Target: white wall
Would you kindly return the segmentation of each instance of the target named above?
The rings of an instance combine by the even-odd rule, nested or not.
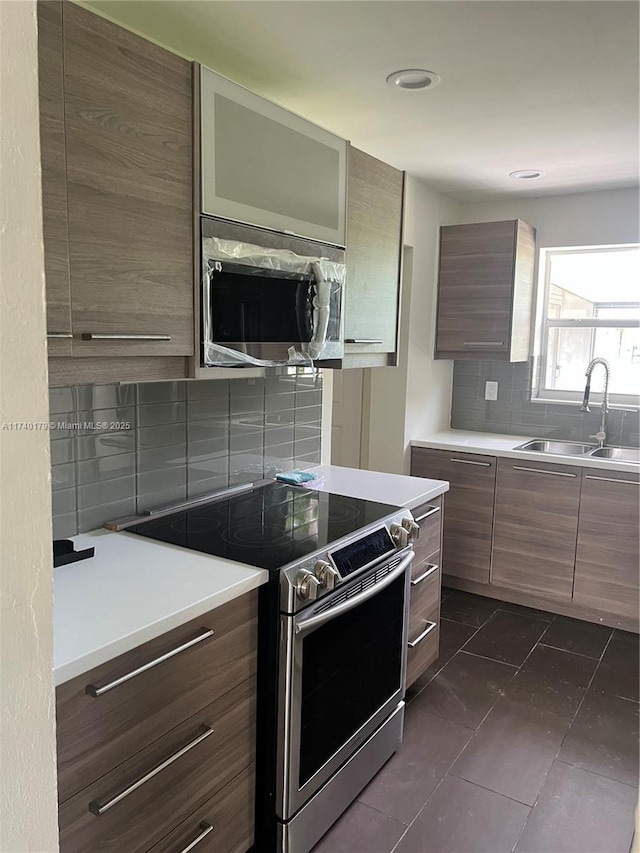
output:
[[[409,440],[449,426],[449,420],[453,361],[434,361],[433,355],[434,347],[439,225],[457,222],[461,205],[434,190],[424,182],[409,176],[407,182],[405,209],[405,245],[411,247],[405,255],[399,358],[398,367],[368,370],[365,402],[368,406],[368,422],[363,426],[368,435],[368,454],[365,465],[370,469],[398,473],[409,473]]]
[[[51,515],[49,478],[49,443],[47,431],[13,431],[0,427],[0,849],[5,853],[47,853],[58,850],[52,662],[52,592]],[[48,410],[38,119],[36,6],[34,0],[0,2],[0,240],[0,422],[47,422]]]
[[[459,222],[472,222],[493,221],[520,218],[537,229],[537,244],[541,248],[638,242],[640,235],[639,210],[639,194],[637,189],[582,193],[557,196],[548,196],[526,199],[508,199],[462,205]]]

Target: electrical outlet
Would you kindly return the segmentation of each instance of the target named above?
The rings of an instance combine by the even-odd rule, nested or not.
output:
[[[498,398],[498,381],[486,381],[485,386],[485,400],[490,401],[496,401]]]

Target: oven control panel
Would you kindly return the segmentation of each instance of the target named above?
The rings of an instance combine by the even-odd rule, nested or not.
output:
[[[391,537],[389,530],[384,526],[343,548],[330,552],[331,557],[340,575],[343,579],[367,565],[396,550],[396,545]],[[393,524],[390,529],[397,525]]]
[[[419,528],[406,510],[363,535],[354,536],[341,547],[319,552],[284,572],[282,593],[285,597],[282,602],[284,610],[289,612],[295,611],[329,593],[356,573],[387,556],[407,547],[418,534]]]

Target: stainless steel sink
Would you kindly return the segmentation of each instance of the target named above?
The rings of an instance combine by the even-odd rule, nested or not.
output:
[[[594,450],[594,445],[585,443],[559,441],[557,440],[532,440],[522,444],[515,448],[517,450],[525,450],[544,453],[567,456],[579,456],[587,454]]]
[[[640,449],[623,447],[604,447],[593,450],[590,454],[592,457],[627,462],[640,462]]]

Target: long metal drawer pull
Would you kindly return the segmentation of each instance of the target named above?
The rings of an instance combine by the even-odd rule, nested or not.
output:
[[[421,575],[414,579],[410,581],[411,586],[417,586],[425,580],[439,569],[439,564],[428,564],[429,566],[427,570]]]
[[[513,470],[542,474],[572,478],[578,476],[574,473],[560,472],[521,466],[513,466]]]
[[[212,825],[204,821],[200,823],[199,827],[202,831],[200,833],[188,846],[183,849],[180,853],[188,853],[192,850],[214,829],[213,825]]]
[[[428,622],[428,627],[414,640],[408,642],[408,648],[414,648],[420,643],[437,627],[437,623],[432,622]]]
[[[105,334],[83,333],[81,337],[84,341],[95,340],[109,340],[156,341],[170,341],[172,336],[160,334],[156,335],[150,334]]]
[[[370,345],[378,344],[382,344],[385,342],[381,339],[371,339],[359,338],[361,339],[353,338],[349,338],[345,339],[345,344],[372,344]]]
[[[214,733],[214,728],[208,727],[200,735],[148,772],[112,798],[101,804],[96,801],[92,801],[89,805],[89,809],[95,816],[100,816],[113,807],[184,755]]]
[[[504,346],[504,341],[465,341],[463,346]]]
[[[454,463],[465,464],[483,467],[491,467],[491,462],[482,462],[462,459],[456,458],[450,458],[450,461]]]
[[[614,483],[619,483],[637,486],[640,486],[640,482],[638,481],[629,480],[612,478],[602,477],[589,475],[585,475],[585,479]]]
[[[91,684],[87,685],[86,689],[86,693],[93,698],[97,698],[107,692],[141,674],[203,641],[213,636],[215,632],[211,629],[207,629],[193,639],[175,648],[130,672],[101,687],[97,687]]]
[[[297,623],[295,629],[295,634],[300,634],[316,628],[331,620],[339,615],[352,609],[376,595],[383,590],[404,573],[415,557],[415,553],[412,549],[392,571],[381,580],[360,593],[328,610],[316,615],[307,618]]]
[[[73,339],[73,334],[71,333],[47,333],[47,339]]]
[[[430,507],[428,511],[415,519],[415,522],[418,523],[435,514],[440,511],[440,506],[433,506],[435,507]]]

